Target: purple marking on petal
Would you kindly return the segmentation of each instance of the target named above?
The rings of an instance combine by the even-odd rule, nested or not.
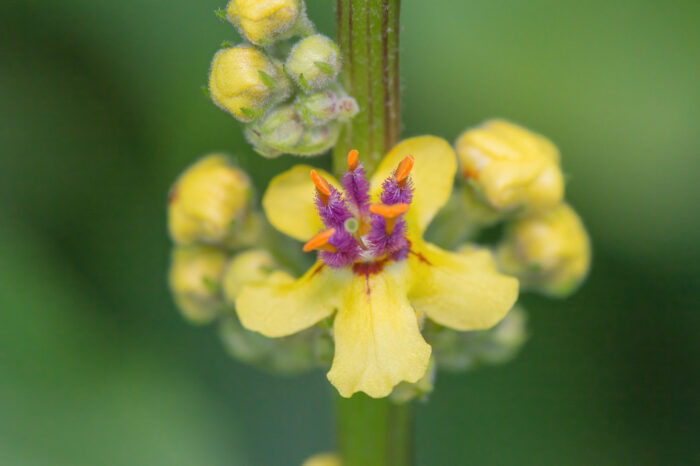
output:
[[[341,268],[350,265],[358,259],[360,255],[360,248],[354,236],[343,229],[338,229],[328,242],[337,248],[338,252],[320,251],[320,255],[325,264],[333,268]]]
[[[414,188],[411,176],[407,179],[403,187],[400,186],[393,175],[384,180],[382,184],[382,192],[380,197],[382,202],[387,205],[391,205],[399,203],[403,203],[410,204],[412,200]]]
[[[341,193],[335,188],[332,186],[330,187],[331,193],[327,204],[324,204],[320,195],[316,192],[315,199],[316,208],[322,220],[326,227],[331,228],[343,229],[344,221],[351,217],[351,214]]]
[[[371,215],[371,224],[372,228],[367,237],[367,242],[369,243],[370,249],[375,257],[381,257],[385,255],[395,255],[410,246],[405,236],[407,229],[406,221],[400,217],[396,222],[393,231],[389,236],[386,232],[386,219],[379,215]]]
[[[370,185],[366,178],[366,173],[362,163],[359,163],[355,170],[346,172],[341,179],[342,185],[350,203],[355,207],[360,215],[366,214],[369,208],[370,197],[369,192]]]

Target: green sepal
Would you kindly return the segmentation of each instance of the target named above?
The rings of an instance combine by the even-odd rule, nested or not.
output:
[[[263,82],[270,90],[274,90],[276,87],[276,83],[275,79],[264,71],[262,70],[258,70],[258,73],[260,77]]]
[[[228,21],[226,14],[226,12],[222,9],[216,9],[214,12],[216,16],[220,18],[221,20]]]
[[[329,64],[321,61],[316,61],[315,64],[316,66],[329,76],[333,76],[334,75],[334,71],[333,67]]]

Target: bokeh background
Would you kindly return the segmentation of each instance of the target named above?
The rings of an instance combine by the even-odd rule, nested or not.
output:
[[[0,12],[0,465],[181,465],[295,465],[311,454],[333,446],[332,396],[321,372],[287,379],[269,375],[227,358],[213,328],[193,328],[181,319],[170,300],[165,280],[170,245],[165,229],[166,192],[177,174],[197,156],[216,149],[230,152],[253,173],[258,188],[293,159],[262,160],[244,145],[239,125],[202,95],[209,62],[221,41],[237,39],[232,27],[213,16],[224,0],[1,1]],[[595,245],[594,269],[586,285],[571,299],[557,302],[526,295],[532,336],[519,358],[509,364],[460,375],[441,375],[431,401],[418,408],[417,451],[419,465],[679,465],[699,463],[700,191],[700,3],[694,0],[564,0],[404,1],[402,13],[402,54],[405,136],[431,132],[453,140],[461,130],[491,116],[505,116],[550,136],[562,150],[570,200],[585,220]],[[309,12],[326,34],[334,34],[332,0],[309,0]]]

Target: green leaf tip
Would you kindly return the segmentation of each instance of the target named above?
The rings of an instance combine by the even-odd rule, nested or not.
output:
[[[334,72],[332,65],[329,64],[321,61],[316,61],[315,64],[322,71],[329,76],[333,76]]]
[[[265,72],[261,70],[257,70],[260,77],[263,82],[268,88],[272,90],[276,87],[276,83],[275,79]]]

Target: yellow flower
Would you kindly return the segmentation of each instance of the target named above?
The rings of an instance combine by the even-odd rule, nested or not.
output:
[[[512,210],[522,206],[536,210],[554,207],[562,201],[564,190],[564,182],[559,163],[559,151],[549,140],[522,127],[503,120],[490,120],[477,127],[465,131],[456,141],[456,150],[459,160],[462,175],[475,184],[487,202],[495,208],[503,210]]]
[[[530,288],[555,297],[563,297],[573,292],[585,278],[589,270],[591,259],[591,251],[589,239],[582,221],[573,209],[564,203],[552,210],[541,213],[532,214],[520,219],[514,220],[508,227],[504,242],[499,246],[497,257],[503,271],[519,278],[525,288]]]
[[[209,77],[209,90],[211,97],[215,104],[242,122],[250,122],[260,117],[270,106],[283,100],[291,94],[291,83],[282,70],[281,64],[272,61],[260,50],[249,45],[239,45],[230,48],[219,50],[213,59]]]
[[[297,166],[271,180],[262,204],[270,222],[280,231],[306,243],[304,250],[319,249],[319,260],[300,279],[283,272],[273,272],[263,284],[245,286],[236,299],[236,308],[243,326],[271,337],[290,335],[311,326],[335,313],[333,324],[335,354],[328,378],[344,397],[362,391],[373,397],[386,397],[400,381],[417,382],[426,372],[432,350],[420,333],[419,320],[424,315],[438,323],[459,330],[487,329],[502,319],[515,302],[518,291],[517,280],[499,273],[489,252],[483,250],[459,254],[446,251],[423,240],[422,235],[434,216],[449,198],[456,169],[456,157],[450,145],[439,137],[423,136],[402,141],[389,152],[368,184],[355,150],[348,157],[349,170],[339,182],[323,171],[306,166]],[[342,184],[345,195],[337,188]]]
[[[196,162],[183,173],[171,189],[168,209],[170,234],[176,244],[185,245],[199,242],[220,244],[230,242],[238,230],[244,230],[250,222],[247,216],[252,196],[252,184],[246,173],[231,164],[227,157],[219,154],[214,154],[205,157]]]
[[[304,5],[301,0],[231,0],[227,7],[227,17],[237,28],[243,37],[255,45],[266,46],[283,36],[294,27],[298,20],[305,20]]]
[[[226,262],[226,255],[219,249],[209,246],[196,245],[175,248],[173,251],[169,276],[169,284],[178,307],[186,318],[194,323],[202,324],[210,322],[216,317],[221,309],[220,290],[220,282]]]

